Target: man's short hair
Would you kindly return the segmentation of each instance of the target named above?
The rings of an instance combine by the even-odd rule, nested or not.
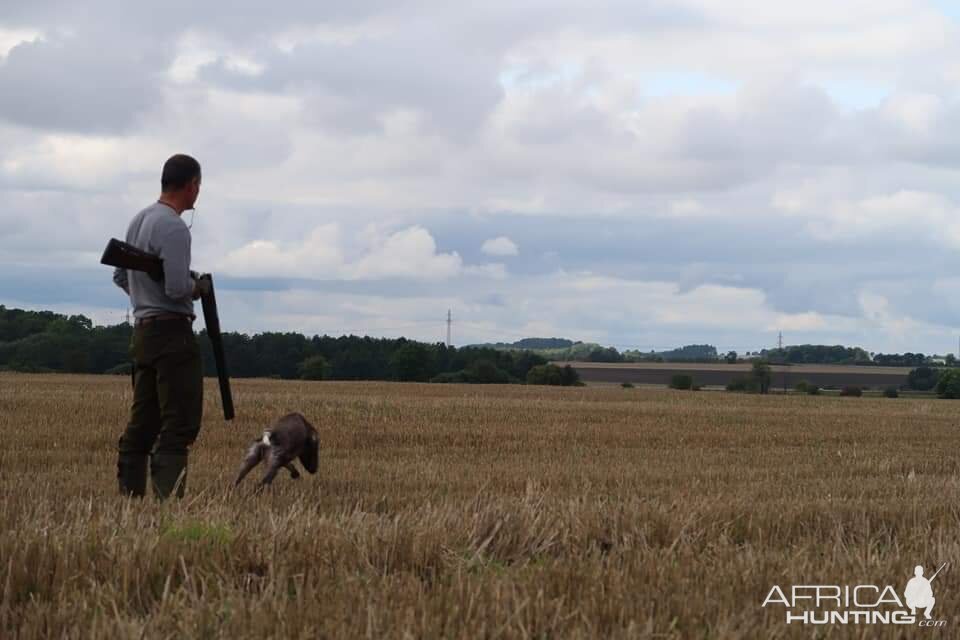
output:
[[[177,154],[170,157],[165,163],[163,167],[161,181],[161,187],[163,192],[167,192],[176,191],[183,188],[189,184],[193,178],[201,179],[201,168],[199,162],[191,156],[183,154]]]

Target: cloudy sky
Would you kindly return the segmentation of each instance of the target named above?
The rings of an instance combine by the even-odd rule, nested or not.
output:
[[[130,217],[157,197],[161,163],[174,152],[191,153],[204,165],[204,180],[194,226],[194,268],[216,274],[224,329],[369,334],[443,340],[447,308],[453,310],[455,344],[557,335],[647,351],[696,342],[742,351],[774,345],[781,330],[787,343],[845,343],[877,351],[955,352],[960,331],[960,4],[950,0],[865,0],[782,2],[763,0],[542,0],[457,3],[435,1],[265,2],[2,0],[0,18],[0,304],[86,313],[102,324],[120,321],[127,302],[97,259],[108,237],[123,235]]]

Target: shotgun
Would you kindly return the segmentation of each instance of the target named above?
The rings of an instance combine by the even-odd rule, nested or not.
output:
[[[232,420],[235,416],[231,388],[228,374],[212,277],[209,273],[198,277],[209,281],[209,293],[201,296],[202,309],[207,333],[211,343],[216,366],[224,416],[225,420]],[[101,264],[147,273],[155,282],[163,281],[163,263],[161,258],[114,238],[110,240],[101,258]]]
[[[222,338],[221,330],[212,277],[210,274],[202,274],[199,279],[210,281],[208,292],[201,297],[203,312],[207,334],[210,340],[216,365],[223,410],[225,420],[229,421],[234,418],[234,409]]]
[[[948,563],[943,563],[937,570],[934,574],[928,581],[928,582],[932,582],[937,576],[940,572],[947,564]]]

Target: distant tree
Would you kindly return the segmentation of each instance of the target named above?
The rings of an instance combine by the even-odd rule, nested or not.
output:
[[[508,373],[497,366],[496,362],[488,359],[482,359],[474,362],[461,372],[465,382],[480,384],[506,384],[510,382],[510,377]]]
[[[840,396],[851,397],[861,397],[863,392],[859,386],[849,385],[842,388],[839,394]]]
[[[729,364],[735,364],[737,361],[738,355],[736,351],[730,350],[725,356],[725,361]]]
[[[676,374],[671,377],[670,388],[684,390],[689,390],[693,388],[694,384],[693,377],[688,374]]]
[[[899,398],[899,391],[897,387],[893,386],[888,386],[890,387],[885,388],[883,393],[886,398]]]
[[[314,355],[306,358],[300,363],[299,368],[300,378],[306,380],[323,380],[329,378],[330,365],[324,356],[320,355]]]
[[[531,368],[526,377],[526,383],[532,385],[575,386],[580,386],[579,373],[569,365],[561,368],[551,364],[544,365],[538,365]]]
[[[796,364],[871,364],[871,354],[858,347],[847,347],[840,345],[806,345],[792,345],[779,349],[761,352],[764,356],[780,362]]]
[[[132,364],[128,362],[117,365],[106,370],[102,373],[109,375],[121,375],[130,376],[132,371]]]
[[[735,378],[726,385],[727,391],[744,391],[754,393],[767,393],[772,381],[772,376],[769,365],[765,361],[757,360],[754,361],[750,372],[746,375]]]
[[[580,386],[582,385],[579,374],[571,365],[565,365],[561,371],[561,382],[562,386]]]
[[[623,361],[623,357],[621,355],[615,348],[611,347],[603,348],[602,346],[591,350],[587,357],[587,361],[594,362],[619,362]]]
[[[441,373],[431,378],[428,382],[435,383],[466,383],[470,382],[467,380],[463,370],[453,372],[447,372]]]
[[[878,353],[873,358],[873,364],[884,366],[905,366],[921,368],[928,364],[928,358],[924,354],[907,352],[903,354],[886,354]]]
[[[665,361],[671,361],[710,362],[718,360],[719,357],[716,348],[712,345],[703,344],[701,345],[688,345],[672,350],[656,353]]]
[[[545,365],[538,365],[531,368],[526,377],[526,383],[530,385],[547,385],[560,386],[562,383],[562,377],[560,368],[550,363]]]
[[[425,345],[413,342],[408,342],[394,352],[390,359],[390,363],[395,379],[401,381],[427,381],[430,377],[430,354]]]
[[[956,399],[960,398],[960,369],[945,369],[940,375],[937,381],[936,390],[939,397],[949,399]]]
[[[559,349],[568,348],[574,345],[573,341],[567,339],[557,338],[525,338],[513,343],[510,347],[523,350],[546,349]]]
[[[738,392],[751,391],[751,382],[749,378],[745,376],[740,376],[730,381],[726,386],[727,391]]]
[[[926,366],[920,366],[910,371],[908,375],[908,385],[910,389],[921,391],[928,391],[936,387],[940,372],[936,369]]]
[[[509,373],[515,378],[519,380],[524,380],[528,372],[533,366],[547,364],[547,360],[543,357],[531,351],[520,351],[511,353],[512,363],[509,369]]]
[[[68,372],[73,373],[83,373],[89,371],[89,361],[88,354],[86,350],[86,345],[77,345],[65,352],[63,358],[63,369]]]
[[[753,363],[750,374],[751,384],[756,391],[762,394],[768,393],[772,380],[772,373],[769,365],[764,360],[758,360]]]

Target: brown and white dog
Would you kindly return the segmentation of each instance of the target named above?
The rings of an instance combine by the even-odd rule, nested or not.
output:
[[[266,462],[267,471],[259,486],[269,485],[273,480],[281,468],[285,467],[294,479],[301,477],[294,465],[294,460],[298,458],[306,471],[314,475],[318,471],[319,439],[316,429],[300,413],[290,413],[279,418],[249,449],[233,486],[238,486],[245,476],[262,461]]]

